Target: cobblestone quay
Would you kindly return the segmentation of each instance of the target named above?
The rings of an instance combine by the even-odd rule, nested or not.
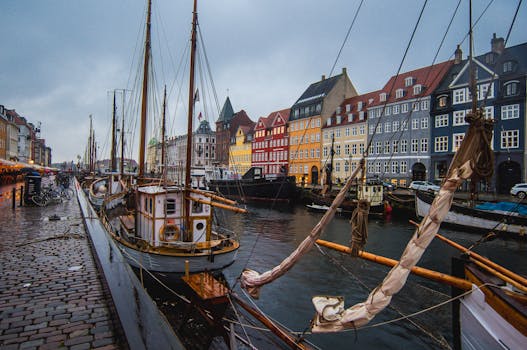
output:
[[[0,202],[0,350],[17,349],[120,349],[110,311],[111,305],[95,263],[83,225],[79,206],[75,197],[69,201],[46,207],[21,207],[17,206],[15,210],[11,209],[10,203]],[[58,215],[61,219],[56,221],[48,220],[51,215]]]

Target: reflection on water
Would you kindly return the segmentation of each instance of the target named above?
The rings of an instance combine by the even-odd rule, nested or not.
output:
[[[347,307],[364,300],[372,289],[382,281],[386,275],[388,268],[321,248],[321,252],[314,248],[284,276],[262,288],[260,299],[254,302],[266,313],[291,329],[302,332],[307,329],[314,314],[311,297],[317,295],[341,295],[345,297]],[[263,208],[249,207],[251,215],[226,214],[226,222],[230,229],[241,233],[241,246],[237,261],[223,272],[226,278],[241,295],[237,281],[242,270],[246,267],[261,272],[267,271],[278,264],[295,249],[321,218],[322,214],[310,212],[299,206],[286,210],[274,210]],[[337,334],[306,335],[307,339],[323,349],[342,349],[351,347],[403,349],[444,348],[452,343],[451,318],[451,305],[447,305],[408,320]],[[450,288],[412,275],[402,291],[394,297],[390,306],[372,321],[372,325],[384,322],[431,307],[449,298]],[[408,222],[413,213],[405,213],[388,218],[370,217],[367,251],[396,259],[400,257],[414,229]],[[522,259],[527,250],[524,242],[509,240],[497,240],[480,245],[474,250],[520,273],[527,274],[527,266]],[[442,242],[434,240],[417,265],[450,274],[450,258],[459,255],[458,251]],[[348,218],[336,217],[327,227],[321,238],[343,244],[348,244],[351,230]],[[439,231],[449,238],[466,246],[470,245],[478,239],[480,235],[443,229]]]

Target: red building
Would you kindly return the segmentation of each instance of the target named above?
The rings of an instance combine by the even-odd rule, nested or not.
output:
[[[270,113],[267,117],[260,117],[254,128],[254,137],[252,143],[252,167],[262,167],[263,174],[278,174],[282,172],[288,173],[288,161],[289,149],[287,123],[289,119],[290,108]]]

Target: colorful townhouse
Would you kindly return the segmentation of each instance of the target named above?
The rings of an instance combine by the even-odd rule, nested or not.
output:
[[[479,190],[507,193],[514,184],[527,181],[526,127],[526,88],[527,66],[527,43],[505,48],[503,38],[497,38],[494,33],[490,51],[473,59],[476,84],[477,106],[483,110],[485,118],[494,120],[494,127],[492,145],[495,157],[494,174],[490,182],[486,184],[479,184]],[[462,60],[459,47],[454,64],[434,93],[432,100],[432,130],[431,134],[432,164],[431,179],[439,181],[445,177],[448,167],[468,128],[465,117],[472,107],[472,95],[469,91],[470,79],[470,64],[468,59]]]
[[[229,149],[231,144],[235,144],[235,139],[239,126],[243,125],[252,127],[254,123],[248,116],[244,110],[235,113],[230,100],[228,96],[223,106],[218,119],[216,122],[216,129],[215,133],[216,139],[216,164],[222,167],[228,167],[230,163]]]
[[[344,182],[359,165],[360,160],[365,153],[368,131],[368,125],[367,121],[368,107],[374,103],[375,99],[379,96],[378,92],[374,92],[352,97],[344,100],[337,108],[331,117],[327,119],[326,123],[322,128],[322,169],[327,169],[330,165],[332,168],[332,183]],[[331,164],[331,151],[333,148],[333,164]],[[360,172],[357,177],[361,176]]]
[[[229,170],[233,171],[241,176],[247,172],[251,167],[253,134],[254,128],[254,121],[252,125],[240,125],[237,130],[235,136],[232,141],[229,152],[230,153]]]
[[[368,105],[368,145],[367,172],[369,177],[377,177],[398,186],[407,187],[413,180],[428,180],[430,176],[430,100],[433,92],[454,62],[448,61],[442,63],[406,72],[392,77],[379,92],[372,105]]]
[[[273,174],[288,173],[289,145],[289,139],[287,125],[289,119],[290,109],[283,109],[283,110],[272,112],[266,117],[260,117],[254,127],[254,136],[252,142],[252,166],[262,168],[262,175]]]
[[[5,109],[4,106],[0,105],[0,159],[7,159],[6,154],[8,141],[7,134],[8,122]]]
[[[289,123],[289,175],[295,176],[297,183],[315,185],[320,184],[322,169],[321,144],[321,137],[322,127],[344,99],[358,95],[348,76],[344,67],[341,74],[327,78],[323,75],[321,80],[311,84],[297,100],[291,108]]]

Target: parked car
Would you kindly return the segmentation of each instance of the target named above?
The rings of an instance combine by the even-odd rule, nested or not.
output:
[[[416,190],[424,191],[435,192],[440,190],[440,186],[439,186],[427,181],[412,181],[409,187],[410,188]]]
[[[383,182],[383,187],[385,191],[393,191],[395,189],[394,185],[388,182]]]
[[[510,193],[511,195],[516,196],[521,199],[524,199],[527,195],[527,183],[520,183],[516,184],[511,188]]]

